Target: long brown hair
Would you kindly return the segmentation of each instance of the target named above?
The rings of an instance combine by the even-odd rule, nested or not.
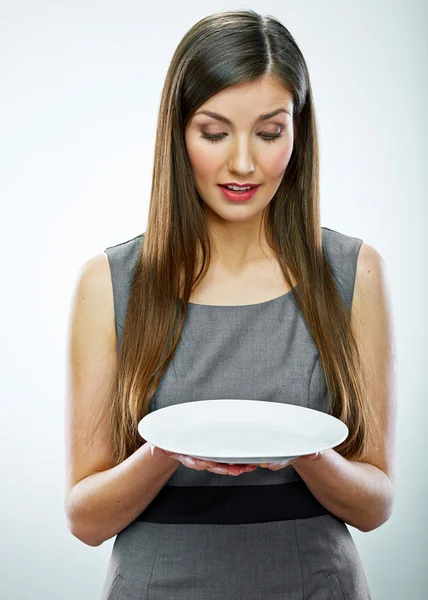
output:
[[[277,78],[292,94],[294,107],[293,121],[295,133],[293,151],[284,176],[264,215],[263,223],[269,243],[275,250],[283,272],[317,346],[327,385],[331,414],[348,424],[349,436],[336,450],[349,459],[357,459],[361,456],[375,420],[366,396],[366,365],[350,326],[350,316],[333,280],[332,272],[323,252],[319,204],[319,164],[317,130],[309,74],[305,61],[292,35],[281,23],[271,16],[264,17],[251,10],[219,12],[202,19],[187,32],[177,47],[168,70],[162,94],[157,128],[152,185],[147,228],[135,267],[119,353],[117,373],[105,407],[114,447],[114,463],[119,464],[145,442],[138,433],[137,423],[147,414],[150,402],[179,342],[189,299],[193,290],[206,274],[211,258],[210,239],[199,194],[196,190],[185,144],[184,131],[193,114],[211,97],[229,86],[258,80],[268,74]],[[292,287],[291,275],[299,284]],[[198,257],[203,259],[197,272]]]

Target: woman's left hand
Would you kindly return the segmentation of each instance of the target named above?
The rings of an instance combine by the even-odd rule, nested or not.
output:
[[[299,456],[293,459],[287,460],[281,462],[273,463],[265,463],[256,465],[263,468],[267,468],[273,471],[277,471],[286,467],[290,465],[299,460],[319,460],[322,456],[323,452],[317,452],[312,454]]]

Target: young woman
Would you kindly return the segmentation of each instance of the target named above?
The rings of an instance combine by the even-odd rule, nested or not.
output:
[[[172,59],[161,100],[147,232],[111,247],[87,261],[78,277],[70,318],[67,417],[67,484],[65,508],[71,533],[92,547],[116,536],[102,595],[103,600],[244,600],[259,599],[368,600],[370,593],[362,564],[347,524],[367,533],[383,524],[391,514],[394,493],[395,369],[394,341],[384,263],[378,252],[360,239],[320,226],[318,146],[315,115],[307,65],[290,32],[276,20],[247,10],[213,14],[199,21],[182,39]],[[218,398],[241,398],[293,404],[328,412],[346,423],[350,434],[341,446],[280,465],[226,465],[162,451],[141,439],[136,426],[148,412],[179,403]],[[226,185],[257,186],[251,193],[225,191]]]

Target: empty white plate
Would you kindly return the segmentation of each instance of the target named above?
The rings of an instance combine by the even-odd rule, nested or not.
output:
[[[342,421],[323,412],[295,405],[266,401],[235,399],[216,399],[182,403],[159,409],[145,416],[138,424],[138,431],[145,440],[167,451],[220,463],[253,464],[282,461],[332,448],[344,441],[348,434],[348,428]]]

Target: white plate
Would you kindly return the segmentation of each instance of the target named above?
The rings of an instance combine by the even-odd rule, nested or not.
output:
[[[323,412],[299,406],[276,402],[238,399],[217,399],[181,403],[156,410],[146,415],[138,424],[138,431],[145,440],[165,450],[206,460],[222,463],[249,464],[282,461],[332,448],[344,441],[348,434],[348,428],[342,421]]]

